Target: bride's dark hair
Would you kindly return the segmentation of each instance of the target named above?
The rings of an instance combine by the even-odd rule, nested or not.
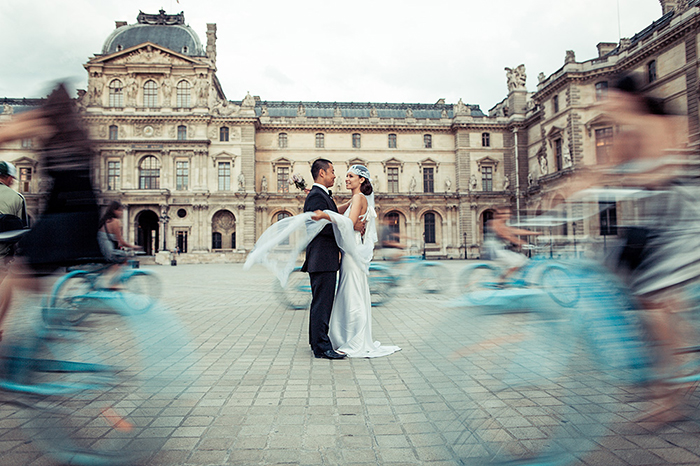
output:
[[[363,194],[367,196],[373,193],[373,188],[370,182],[367,178],[364,178],[364,180],[361,184],[360,186],[360,190]]]

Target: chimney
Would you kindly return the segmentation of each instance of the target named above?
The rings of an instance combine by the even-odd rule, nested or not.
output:
[[[117,29],[124,26],[127,26],[127,22],[125,21],[115,21],[116,27]]]
[[[214,65],[216,64],[216,33],[217,27],[215,23],[207,23],[207,40],[206,53],[207,57],[211,59]]]
[[[597,44],[597,46],[599,57],[603,57],[609,53],[617,47],[617,43],[607,42],[601,42]]]

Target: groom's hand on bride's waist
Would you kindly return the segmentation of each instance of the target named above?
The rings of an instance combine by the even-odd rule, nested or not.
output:
[[[363,236],[365,233],[366,225],[366,221],[365,221],[358,219],[356,223],[354,225],[354,230],[359,231]]]

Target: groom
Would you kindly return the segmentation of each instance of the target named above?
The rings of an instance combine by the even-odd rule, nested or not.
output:
[[[310,310],[309,333],[309,342],[315,358],[338,359],[346,358],[345,354],[334,351],[328,334],[330,317],[335,295],[336,277],[340,264],[340,250],[336,242],[332,226],[328,224],[321,231],[308,245],[306,251],[306,260],[302,267],[302,271],[309,273],[312,292],[312,301]],[[304,212],[319,210],[331,210],[338,213],[336,205],[331,198],[328,188],[333,186],[336,177],[332,163],[325,159],[318,159],[312,164],[311,171],[314,183],[306,199],[304,206]]]

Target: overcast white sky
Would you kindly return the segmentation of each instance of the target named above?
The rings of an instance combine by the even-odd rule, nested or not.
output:
[[[162,6],[168,13],[184,11],[186,21],[198,34],[202,43],[206,44],[206,23],[217,23],[218,76],[229,100],[241,100],[247,91],[265,100],[435,103],[441,97],[449,103],[463,102],[480,105],[486,111],[506,96],[505,68],[525,63],[528,75],[527,88],[534,91],[540,70],[548,75],[562,67],[566,50],[575,50],[578,62],[596,57],[596,43],[619,41],[617,0],[355,0],[349,3],[326,0],[179,0],[32,0],[0,0],[0,41],[3,59],[0,68],[0,97],[35,97],[44,95],[51,80],[70,77],[78,88],[86,88],[86,73],[82,65],[93,55],[100,52],[104,41],[115,27],[115,19],[135,23],[138,12],[157,13]],[[630,37],[661,16],[659,0],[619,0],[619,25],[622,37]]]

